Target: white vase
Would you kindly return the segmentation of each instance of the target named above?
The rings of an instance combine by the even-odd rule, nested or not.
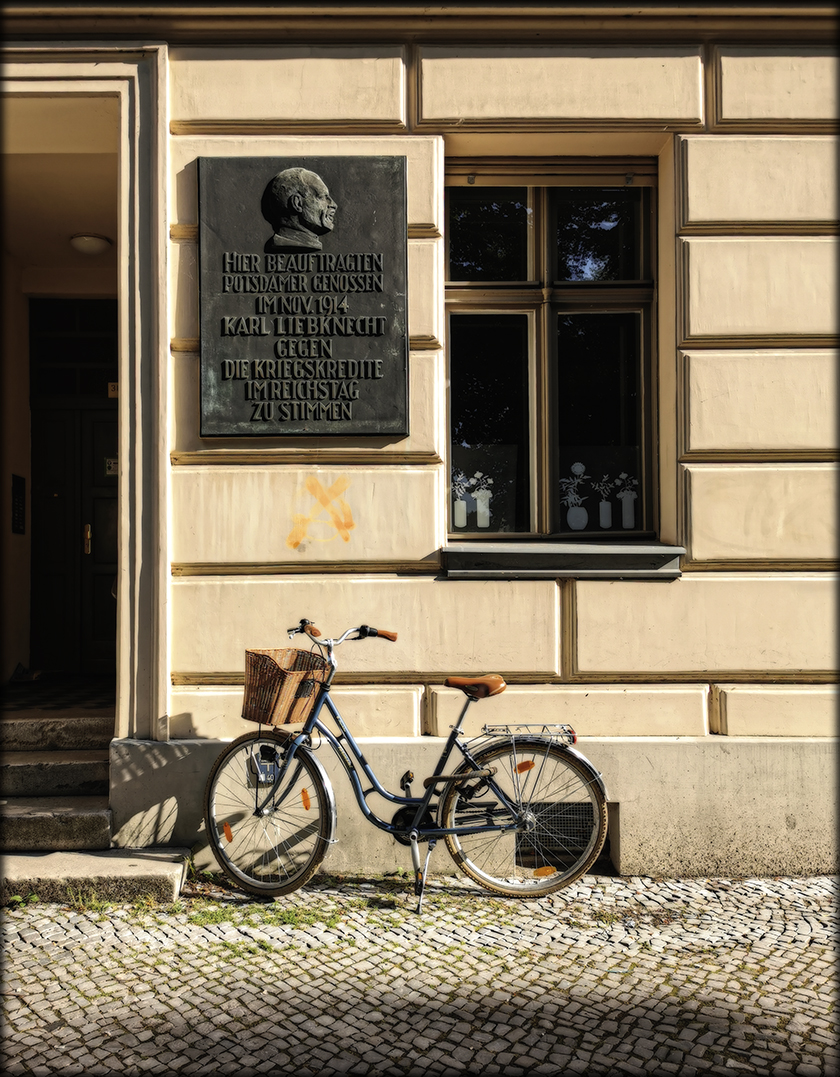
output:
[[[637,494],[632,491],[625,491],[618,495],[622,503],[622,527],[626,529],[634,528],[635,523],[635,511],[634,504]]]
[[[467,508],[466,503],[463,499],[458,499],[454,502],[453,519],[454,527],[465,527],[467,523]]]
[[[570,529],[575,530],[581,530],[585,528],[588,522],[588,510],[582,506],[573,506],[568,509],[567,516],[567,522]]]
[[[488,490],[482,490],[474,492],[477,508],[477,526],[485,528],[490,527],[490,516],[489,503],[492,496],[492,492]]]
[[[601,501],[599,504],[599,523],[601,528],[606,529],[611,528],[612,524],[612,504],[608,501]]]

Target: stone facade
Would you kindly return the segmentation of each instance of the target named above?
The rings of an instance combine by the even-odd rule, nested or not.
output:
[[[124,323],[123,382],[132,378],[146,424],[123,413],[122,535],[143,534],[121,557],[119,701],[111,795],[117,845],[201,841],[195,822],[211,747],[250,728],[239,716],[244,649],[283,645],[284,629],[305,615],[331,636],[360,621],[399,631],[396,645],[375,641],[344,649],[336,699],[386,770],[420,765],[457,714],[456,694],[441,687],[446,673],[500,672],[511,686],[504,698],[481,706],[491,720],[569,720],[599,760],[615,806],[614,860],[636,874],[685,865],[686,870],[739,872],[743,842],[767,841],[774,871],[835,871],[832,752],[822,749],[833,728],[836,522],[836,57],[820,44],[830,11],[769,22],[741,13],[738,44],[709,13],[672,12],[666,40],[644,12],[629,40],[599,18],[567,36],[559,3],[548,31],[524,15],[517,44],[492,13],[462,13],[450,40],[436,15],[424,39],[411,4],[360,44],[362,5],[346,7],[346,41],[326,40],[316,18],[308,40],[299,11],[289,40],[235,15],[230,40],[158,14],[141,39],[112,23],[117,40],[92,47],[117,82],[136,79],[137,95],[123,103],[123,123],[139,118],[150,127],[147,157],[138,141],[120,167],[141,185],[134,209],[123,194],[123,227],[140,220],[141,267],[128,272],[133,240],[121,249],[118,298],[139,300],[140,326]],[[574,578],[458,580],[440,571],[448,536],[445,176],[449,159],[645,157],[657,163],[657,296],[652,364],[657,539],[685,548],[680,578],[667,581]],[[407,160],[409,435],[403,438],[265,438],[202,440],[199,436],[198,158],[204,157],[400,156]],[[85,52],[44,26],[28,54],[8,40],[10,93],[35,79],[38,94],[107,93]],[[809,812],[796,834],[797,862],[784,860],[790,836],[761,822],[781,787],[794,800],[787,815]],[[342,535],[313,501],[311,478],[327,489],[340,482],[355,525]],[[668,857],[671,845],[691,843],[692,821],[724,815],[731,825],[703,828],[702,854]],[[699,761],[705,778],[665,806],[657,794]],[[346,800],[341,833],[360,859],[367,839]],[[800,754],[807,746],[819,802],[796,793]],[[190,826],[150,825],[175,798]],[[296,516],[307,518],[307,542],[288,543]],[[13,303],[27,289],[6,277]],[[736,777],[743,768],[753,788],[748,798]],[[676,812],[669,829],[651,817]],[[624,749],[639,766],[620,767]]]

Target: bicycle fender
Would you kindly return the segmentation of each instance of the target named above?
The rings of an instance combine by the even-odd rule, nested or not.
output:
[[[594,766],[578,749],[566,744],[556,744],[557,748],[572,755],[591,777],[603,793],[605,800],[609,800],[608,792],[602,775]],[[544,739],[537,737],[523,737],[517,739],[517,743],[532,746],[538,746],[545,743]],[[475,757],[477,762],[491,749],[502,743],[503,739],[491,742],[476,753]],[[470,765],[466,763],[460,769],[467,769]]]
[[[300,747],[294,753],[295,758],[299,755],[306,754],[318,773],[323,783],[327,799],[327,807],[330,819],[330,830],[326,840],[330,844],[335,843],[335,833],[337,814],[334,789],[322,764],[308,748]]]
[[[605,800],[609,801],[609,797],[605,783],[601,774],[594,766],[580,751],[573,747],[568,745],[563,745],[563,750],[574,757],[578,762],[591,776],[600,789],[604,796]]]

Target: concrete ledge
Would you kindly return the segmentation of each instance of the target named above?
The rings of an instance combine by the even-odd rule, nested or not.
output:
[[[585,739],[579,746],[605,777],[610,801],[619,803],[618,824],[612,831],[613,861],[621,875],[671,876],[717,876],[836,875],[840,866],[836,822],[838,814],[837,738],[711,736],[700,738]]]
[[[125,902],[149,896],[159,901],[173,901],[178,897],[185,878],[189,851],[185,849],[144,849],[140,850],[111,850],[99,852],[79,852],[23,853],[4,856],[3,861],[3,877],[0,901],[5,906],[14,894],[25,898],[34,893],[41,901],[62,902],[94,898],[105,901]]]
[[[726,736],[692,737],[585,738],[578,746],[605,777],[611,808],[610,857],[619,874],[659,876],[824,875],[838,872],[836,739]],[[197,868],[217,869],[203,836],[202,801],[207,774],[226,742],[204,740],[157,742],[123,740],[112,742],[111,793],[115,846],[171,845],[194,847]],[[338,812],[337,843],[330,848],[323,868],[335,872],[383,872],[410,868],[410,850],[363,820],[341,765],[325,745],[317,754],[334,787]],[[368,739],[359,742],[384,786],[398,791],[400,774],[411,768],[417,776],[416,793],[423,775],[431,773],[443,743],[440,738]],[[384,819],[390,820],[397,807],[372,794],[367,803]],[[450,867],[444,847],[433,854],[432,871]]]

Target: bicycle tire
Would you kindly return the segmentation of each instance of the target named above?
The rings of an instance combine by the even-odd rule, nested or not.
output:
[[[586,873],[601,852],[607,835],[607,810],[605,797],[594,773],[562,747],[537,738],[518,738],[492,743],[474,755],[478,768],[496,767],[495,777],[451,784],[442,801],[440,819],[443,829],[508,820],[512,817],[492,788],[495,784],[515,808],[528,830],[445,836],[447,848],[460,870],[490,891],[517,898],[538,898],[568,885]],[[459,768],[458,774],[475,769],[468,763]]]
[[[335,806],[331,787],[321,767],[308,750],[300,748],[279,787],[271,794],[274,770],[290,735],[275,731],[247,733],[231,743],[216,760],[208,776],[204,798],[204,824],[210,847],[225,876],[248,893],[278,897],[299,889],[315,874],[325,855],[334,832]]]

